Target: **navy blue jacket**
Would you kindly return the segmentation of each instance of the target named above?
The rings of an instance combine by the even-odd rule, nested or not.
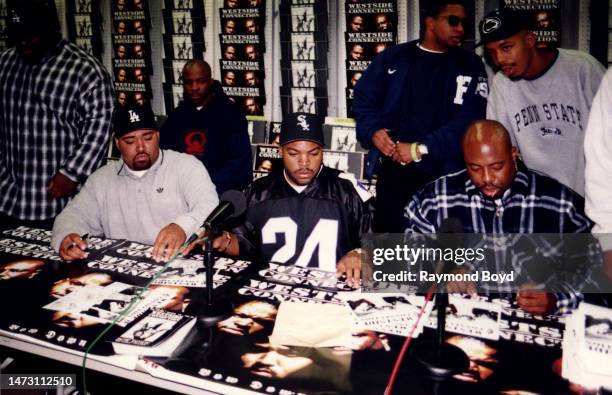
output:
[[[459,48],[451,48],[442,59],[443,81],[436,81],[437,86],[443,86],[440,95],[444,95],[444,105],[435,111],[435,119],[419,119],[420,114],[413,114],[409,117],[402,116],[403,102],[407,96],[405,90],[410,88],[407,83],[411,70],[411,65],[419,50],[415,41],[390,47],[375,58],[358,82],[354,92],[353,110],[357,124],[357,136],[362,145],[367,148],[371,148],[368,175],[371,176],[380,152],[372,145],[372,136],[379,129],[386,128],[396,131],[398,140],[411,142],[416,141],[427,145],[429,152],[418,165],[428,172],[442,174],[462,168],[461,141],[465,129],[472,121],[485,118],[488,89],[486,73],[481,59],[475,54]],[[432,130],[415,130],[431,124],[442,125]],[[426,85],[428,81],[423,81],[420,85]]]
[[[160,144],[161,148],[192,154],[202,161],[219,193],[232,189],[243,189],[252,181],[252,162],[251,149],[246,120],[239,107],[224,94],[219,83],[215,81],[213,87],[214,91],[212,100],[202,109],[198,110],[189,99],[183,100],[169,116],[161,129]]]

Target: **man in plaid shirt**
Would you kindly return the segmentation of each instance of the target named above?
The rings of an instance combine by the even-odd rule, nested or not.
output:
[[[113,105],[113,93],[110,75],[96,59],[74,45],[62,39],[55,6],[43,0],[21,0],[8,3],[8,36],[14,47],[0,54],[0,175],[0,221],[3,226],[14,226],[17,222],[49,227],[54,217],[60,212],[76,189],[92,172],[102,165],[110,136]]]
[[[405,208],[405,227],[407,233],[436,233],[445,218],[456,218],[462,222],[464,233],[477,233],[486,234],[581,233],[590,232],[593,223],[583,214],[584,200],[572,190],[549,177],[530,171],[518,159],[516,151],[504,126],[495,121],[484,120],[475,122],[469,126],[463,140],[463,151],[466,169],[437,179],[415,194]],[[533,314],[563,313],[575,308],[582,298],[582,294],[571,286],[550,293],[534,290],[535,283],[521,283],[516,301],[526,311]],[[476,292],[475,283],[448,283],[448,292]],[[580,273],[589,278],[593,267],[587,267]],[[498,289],[503,292],[508,290]]]

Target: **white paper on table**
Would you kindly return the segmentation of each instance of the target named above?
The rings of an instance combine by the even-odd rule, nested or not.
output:
[[[327,347],[346,346],[350,344],[351,336],[351,329],[353,318],[349,310],[342,306],[330,304],[313,304],[297,302],[282,302],[279,307],[273,332],[269,339],[270,343],[276,345],[312,347]]]

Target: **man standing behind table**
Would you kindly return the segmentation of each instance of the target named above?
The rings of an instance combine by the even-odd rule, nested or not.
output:
[[[488,55],[500,70],[493,79],[487,107],[487,118],[501,122],[509,132],[525,163],[529,168],[549,175],[584,196],[585,159],[583,145],[591,104],[604,72],[603,66],[588,54],[576,50],[538,48],[535,34],[527,29],[527,24],[517,13],[507,10],[489,12],[479,24],[482,42]]]
[[[212,79],[210,66],[202,60],[190,60],[185,65],[182,72],[182,80],[184,92],[184,99],[170,115],[161,129],[160,146],[165,149],[169,149],[194,155],[204,164],[219,193],[232,189],[244,189],[252,179],[252,159],[246,119],[236,104],[230,101],[223,91],[219,82]]]
[[[35,226],[50,227],[53,219],[63,208],[80,183],[102,164],[108,147],[113,106],[113,90],[110,76],[98,60],[73,44],[62,39],[56,9],[50,2],[40,0],[8,1],[7,33],[9,40],[14,46],[0,54],[0,163],[0,227],[10,227],[26,223]]]
[[[67,261],[86,258],[87,243],[80,238],[82,234],[102,235],[109,238],[130,240],[153,245],[153,260],[168,261],[185,241],[200,225],[218,203],[217,194],[208,174],[201,162],[191,156],[173,151],[159,149],[159,137],[153,113],[149,106],[135,106],[130,108],[117,108],[114,119],[115,143],[121,154],[121,160],[109,163],[91,175],[80,192],[57,217],[54,224],[51,245]]]
[[[357,83],[354,92],[353,111],[356,117],[358,138],[364,147],[372,148],[369,157],[371,161],[370,174],[382,153],[376,188],[377,194],[377,204],[374,230],[378,232],[402,232],[402,211],[411,196],[428,182],[444,174],[461,169],[461,138],[466,127],[472,121],[484,118],[488,88],[484,65],[478,56],[459,47],[465,34],[466,9],[461,0],[432,0],[427,3],[424,36],[419,40],[391,47],[377,56]]]

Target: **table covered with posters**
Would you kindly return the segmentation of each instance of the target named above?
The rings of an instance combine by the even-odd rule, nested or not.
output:
[[[171,334],[201,308],[205,284],[200,255],[195,255],[174,262],[155,280],[136,307],[124,317],[90,350],[87,366],[92,369],[180,392],[194,393],[203,390],[213,393],[261,393],[286,395],[304,393],[337,393],[382,394],[410,323],[407,306],[420,310],[418,297],[393,288],[382,294],[346,294],[352,289],[334,274],[305,268],[276,265],[253,267],[250,262],[224,258],[217,259],[214,277],[215,293],[230,297],[234,306],[234,315],[211,328],[193,327],[171,357],[140,357],[115,354],[112,342],[144,347],[154,344],[167,324]],[[80,365],[84,352],[98,335],[164,266],[149,259],[152,247],[133,242],[89,237],[89,257],[83,262],[64,263],[49,247],[50,231],[20,227],[0,233],[0,287],[2,298],[0,345]],[[448,341],[462,348],[470,358],[469,371],[444,382],[431,381],[416,365],[408,353],[396,383],[394,393],[493,393],[571,393],[568,382],[559,377],[564,321],[557,317],[535,317],[521,311],[510,300],[494,300],[498,312],[486,310],[492,300],[455,297],[450,303],[455,305],[456,322],[449,318]],[[345,305],[365,326],[353,333],[351,342],[345,346],[328,348],[288,347],[269,344],[268,337],[272,331],[279,304],[284,301]],[[434,321],[425,318],[425,328],[412,344],[434,336]],[[492,322],[497,328],[487,330]]]

